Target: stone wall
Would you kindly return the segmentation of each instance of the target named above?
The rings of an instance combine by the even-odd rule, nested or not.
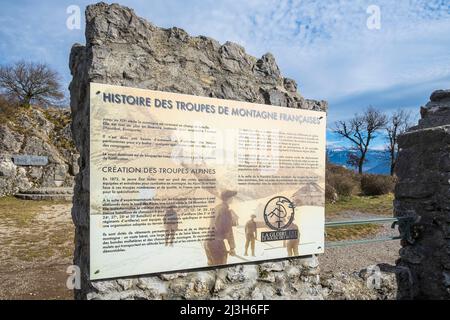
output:
[[[397,265],[402,272],[398,274],[398,297],[404,299],[418,298],[445,299],[450,299],[450,90],[437,90],[431,95],[430,101],[426,106],[421,108],[421,119],[417,125],[399,138],[399,156],[396,172],[399,180],[396,186],[394,206],[396,215],[401,218],[410,217],[410,220],[402,220],[399,226],[400,233],[403,237],[400,255]]]
[[[94,82],[228,99],[270,104],[278,106],[319,110],[326,110],[327,102],[304,99],[298,92],[295,81],[282,76],[273,56],[267,53],[260,58],[249,56],[242,47],[230,42],[222,44],[208,37],[192,37],[179,28],[161,29],[136,16],[132,10],[118,5],[98,4],[86,7],[86,45],[74,44],[70,57],[70,67],[73,79],[70,85],[72,117],[72,130],[76,146],[81,153],[80,172],[76,178],[75,194],[72,215],[76,230],[74,263],[82,268],[82,288],[74,293],[77,299],[139,299],[188,298],[192,299],[293,298],[322,298],[317,258],[313,257],[258,264],[245,265],[187,273],[176,273],[93,282],[89,280],[89,83]]]

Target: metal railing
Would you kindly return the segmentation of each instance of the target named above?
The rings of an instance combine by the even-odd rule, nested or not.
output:
[[[393,217],[388,218],[384,218],[364,219],[358,220],[336,221],[325,222],[325,228],[331,228],[338,227],[359,225],[368,224],[379,224],[392,223],[391,228],[395,228],[399,221],[403,219],[410,219],[407,217],[399,217],[397,218]],[[399,236],[384,237],[368,239],[350,240],[335,241],[329,242],[325,242],[325,247],[337,247],[368,243],[381,242],[396,240],[399,240],[403,237]],[[326,231],[325,234],[326,237]]]

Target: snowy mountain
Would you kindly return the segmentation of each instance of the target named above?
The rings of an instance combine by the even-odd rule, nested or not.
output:
[[[390,165],[389,152],[382,150],[369,150],[366,157],[368,159],[364,165],[364,172],[374,174],[382,174],[386,175],[390,174]],[[344,166],[350,169],[357,169],[353,168],[350,168],[347,162],[349,153],[354,151],[344,148],[327,148],[327,153],[328,159],[331,163]]]

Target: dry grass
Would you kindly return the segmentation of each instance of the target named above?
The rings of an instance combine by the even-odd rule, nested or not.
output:
[[[19,106],[15,104],[8,101],[7,99],[0,95],[0,124],[6,124],[11,121],[13,121],[17,118],[18,110]]]
[[[339,213],[345,211],[350,211],[357,212],[380,215],[385,216],[391,216],[393,213],[393,205],[394,195],[391,193],[386,195],[376,196],[352,196],[341,200],[333,204],[331,203],[326,203],[326,207],[325,211],[327,217],[331,217],[335,216]]]
[[[70,203],[62,201],[32,201],[22,200],[12,197],[4,197],[0,199],[0,219],[2,223],[0,227],[0,246],[8,249],[1,254],[2,262],[11,265],[18,265],[22,263],[39,262],[71,257],[72,252],[73,226],[71,222],[70,213]]]
[[[360,225],[326,228],[326,240],[329,241],[355,240],[361,239],[369,237],[374,236],[380,231],[381,226],[376,224],[362,224]]]
[[[67,277],[66,268],[72,264],[74,229],[70,214],[71,203],[60,201],[30,201],[17,199],[13,197],[0,198],[0,245],[2,249],[0,253],[0,279],[1,286],[0,295],[0,300],[5,299],[73,299],[72,291],[68,290],[65,285]]]
[[[23,200],[10,196],[8,197],[0,197],[0,220],[3,222],[8,221],[8,223],[16,227],[26,227],[30,224],[33,219],[40,211],[43,207],[48,206],[62,204],[68,204],[64,201],[31,201]]]

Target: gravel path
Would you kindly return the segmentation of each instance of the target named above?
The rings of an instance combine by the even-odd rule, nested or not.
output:
[[[395,262],[399,255],[400,244],[399,240],[388,241],[362,244],[340,247],[325,247],[325,253],[319,256],[321,272],[350,272],[359,271],[371,265],[384,264],[395,265]],[[346,211],[335,216],[329,221],[355,220],[359,219],[380,218],[380,215],[374,215],[358,212]],[[397,229],[391,229],[391,224],[384,224],[375,237],[399,236]]]

